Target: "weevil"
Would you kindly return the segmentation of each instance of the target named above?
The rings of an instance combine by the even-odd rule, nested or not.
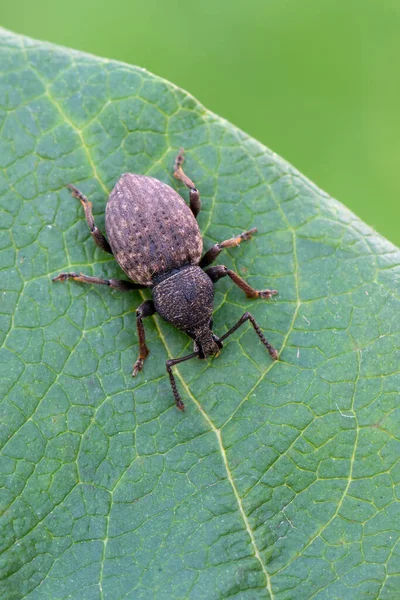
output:
[[[97,246],[113,255],[131,281],[100,278],[72,272],[59,274],[52,281],[64,281],[70,279],[83,283],[100,284],[122,291],[127,291],[150,288],[153,299],[144,301],[136,310],[136,317],[139,345],[139,356],[133,366],[132,376],[136,376],[142,369],[149,350],[146,344],[143,319],[157,313],[166,321],[187,334],[194,341],[194,351],[186,356],[166,361],[166,367],[177,408],[184,411],[184,404],[180,396],[172,370],[173,366],[195,357],[203,359],[218,355],[223,346],[223,341],[248,320],[274,360],[278,359],[278,354],[264,336],[253,316],[248,311],[225,333],[219,337],[212,331],[213,319],[214,283],[227,275],[250,298],[269,298],[277,293],[276,289],[255,290],[233,271],[223,265],[209,267],[224,248],[230,248],[250,239],[257,229],[253,228],[235,237],[215,244],[203,254],[203,243],[200,230],[196,220],[201,207],[200,194],[194,183],[183,171],[184,154],[182,148],[175,161],[174,176],[189,189],[189,206],[178,193],[166,184],[152,177],[128,173],[122,175],[111,192],[106,207],[106,231],[108,240],[96,226],[92,212],[92,203],[72,184],[68,185],[74,197],[81,202],[91,234]]]

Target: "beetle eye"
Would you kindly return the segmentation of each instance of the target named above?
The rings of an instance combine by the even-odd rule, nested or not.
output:
[[[212,335],[214,341],[218,346],[221,350],[223,348],[223,344],[218,337],[214,334],[213,333],[213,337]]]
[[[197,341],[193,338],[194,339],[194,343],[193,346],[194,352],[197,352],[199,356],[199,358],[204,359],[205,357],[204,353],[201,346],[199,345]]]
[[[209,324],[209,327],[212,331],[213,325],[213,320],[211,317]]]

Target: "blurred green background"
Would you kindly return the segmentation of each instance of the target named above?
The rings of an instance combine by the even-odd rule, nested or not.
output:
[[[399,161],[400,155],[400,0],[146,0],[0,0],[0,24],[13,31],[144,67],[188,90],[210,109],[234,123],[287,159],[325,190],[343,202],[367,222],[396,244],[400,243]]]

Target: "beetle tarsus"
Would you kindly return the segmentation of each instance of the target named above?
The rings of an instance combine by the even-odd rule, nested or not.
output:
[[[144,358],[138,358],[136,362],[134,363],[132,371],[132,377],[136,377],[138,374],[143,368],[144,362]]]
[[[174,172],[175,170],[174,176],[176,177],[175,173],[179,170],[184,162],[184,149],[185,148],[181,147],[177,156],[176,157],[174,165]]]
[[[83,205],[88,204],[92,205],[91,204],[87,198],[78,188],[71,184],[67,184],[67,186],[72,192],[72,196],[80,200]]]
[[[268,299],[278,294],[278,291],[276,290],[265,289],[267,290],[258,291],[258,297],[266,299]],[[252,297],[254,296],[249,296]]]
[[[228,240],[226,240],[217,244],[217,246],[221,249],[230,247],[239,246],[243,241],[247,241],[251,239],[252,239],[253,234],[257,232],[257,228],[253,228],[251,229],[243,232],[239,235],[235,237]]]
[[[236,239],[237,239],[241,240],[238,242],[240,245],[241,241],[246,241],[252,239],[253,234],[257,233],[257,228],[255,227],[251,229],[246,231],[239,235]]]

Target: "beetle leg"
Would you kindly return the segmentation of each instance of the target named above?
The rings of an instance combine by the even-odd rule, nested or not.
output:
[[[186,187],[190,190],[190,209],[196,218],[201,208],[201,204],[199,192],[196,187],[192,180],[185,174],[182,168],[182,165],[184,161],[184,150],[185,149],[181,148],[179,153],[176,158],[174,168],[174,177],[179,180],[183,182]]]
[[[205,272],[211,279],[214,283],[224,276],[229,276],[238,287],[243,290],[248,298],[268,298],[279,293],[275,290],[268,289],[264,290],[256,290],[248,284],[239,276],[233,271],[229,269],[223,265],[220,265],[209,268]]]
[[[76,281],[85,283],[106,285],[114,289],[118,289],[120,291],[127,291],[141,289],[145,288],[146,286],[128,281],[113,279],[107,279],[96,277],[88,276],[81,273],[69,272],[71,273],[62,273],[57,276],[53,278],[53,281],[59,281],[63,282],[69,279],[72,279]]]
[[[253,234],[257,232],[257,228],[253,228],[247,231],[246,231],[235,237],[216,244],[211,247],[204,255],[201,260],[199,264],[200,267],[203,268],[211,264],[217,257],[223,249],[240,245],[241,241],[246,241],[251,239]]]
[[[149,353],[149,350],[146,345],[145,338],[145,332],[143,323],[142,319],[152,315],[156,312],[154,304],[152,300],[146,300],[137,308],[136,312],[137,328],[139,340],[139,356],[137,360],[133,365],[132,376],[134,377],[142,370],[144,362]]]
[[[91,234],[97,246],[108,253],[113,254],[112,250],[108,242],[105,237],[97,227],[95,224],[94,218],[92,212],[92,204],[83,193],[80,192],[76,187],[71,184],[66,185],[72,192],[72,194],[75,198],[79,199],[84,209],[86,220],[89,226]]]
[[[175,365],[188,360],[195,357],[199,356],[198,352],[195,352],[180,358],[167,360],[166,363],[166,367],[174,397],[175,399],[176,405],[179,410],[184,411],[184,404],[181,399],[180,395],[177,388],[176,382],[174,376],[172,372],[172,367]]]
[[[219,339],[220,342],[222,342],[233,333],[242,325],[248,320],[250,321],[255,331],[262,342],[267,349],[270,355],[274,360],[278,360],[278,353],[276,349],[269,343],[262,333],[260,328],[252,315],[248,312],[245,312],[236,324],[223,335]]]

